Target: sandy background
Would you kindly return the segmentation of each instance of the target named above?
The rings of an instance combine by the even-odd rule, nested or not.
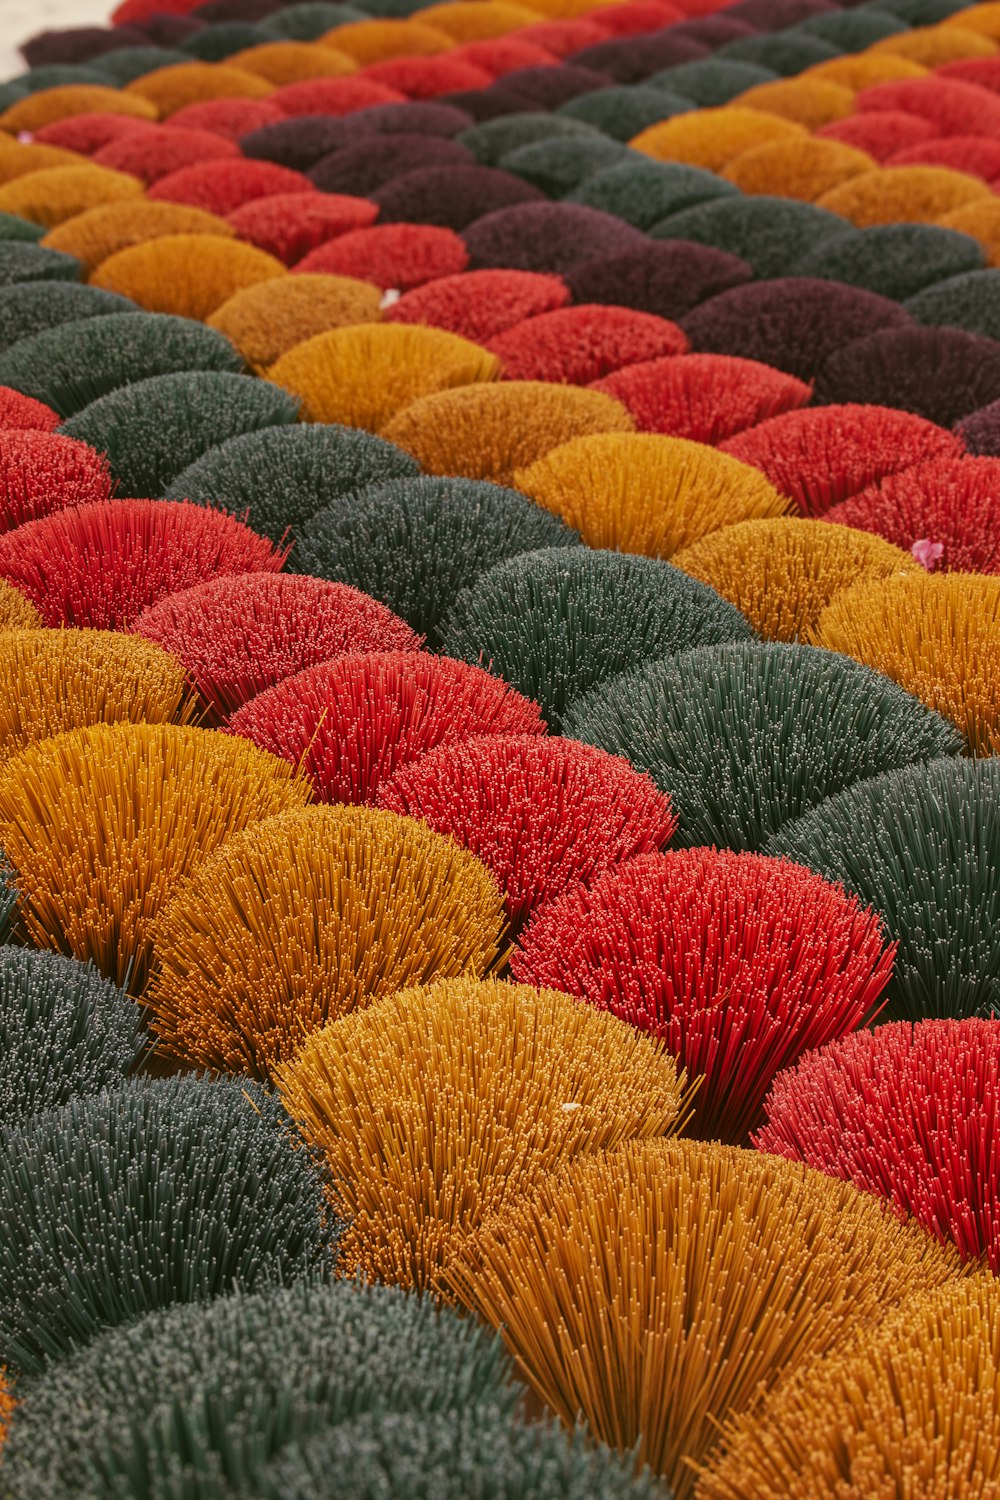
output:
[[[104,23],[113,7],[114,0],[0,0],[0,81],[4,81],[25,69],[25,64],[17,49],[20,42],[43,30]]]

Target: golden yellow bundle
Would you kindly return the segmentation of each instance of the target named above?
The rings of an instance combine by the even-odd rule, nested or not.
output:
[[[21,629],[0,634],[0,762],[5,761],[33,742],[98,723],[187,723],[194,715],[197,701],[189,688],[184,667],[159,646],[135,636],[96,630]]]
[[[378,430],[418,397],[497,378],[501,362],[488,351],[459,336],[429,326],[398,324],[358,324],[321,333],[285,353],[268,372],[270,380],[302,399],[304,419]]]
[[[157,110],[147,101],[109,86],[86,84],[69,84],[34,91],[10,105],[0,116],[0,131],[14,137],[20,132],[34,133],[62,119],[94,112],[110,113],[150,120],[157,119]]]
[[[1000,4],[995,0],[984,0],[984,2],[963,12],[961,16],[961,27],[966,30],[973,30],[1000,43]]]
[[[835,141],[812,138],[794,138],[758,146],[739,156],[728,165],[722,175],[746,193],[772,195],[813,203],[825,193],[856,176],[876,169],[877,163],[866,153]]]
[[[77,166],[85,164],[85,158],[74,152],[42,144],[21,142],[0,133],[0,184],[8,183],[23,175],[58,166]]]
[[[512,3],[507,0],[447,0],[419,11],[422,26],[431,26],[445,33],[456,44],[471,43],[496,38],[538,22],[541,18],[538,8]]]
[[[921,570],[905,577],[861,582],[839,593],[820,615],[813,636],[814,643],[850,656],[887,675],[927,705],[952,720],[964,734],[973,755],[990,756],[1000,750],[1000,579],[976,574],[929,574]]]
[[[108,257],[90,277],[91,284],[130,298],[147,311],[173,314],[204,321],[239,290],[266,280],[287,275],[286,269],[278,260],[259,249],[230,238],[208,234],[173,233],[132,245]]]
[[[510,485],[517,470],[525,468],[561,444],[587,434],[633,431],[632,417],[621,403],[601,392],[576,387],[534,382],[506,382],[493,385],[470,386],[417,400],[382,428],[382,436],[414,455],[426,473],[459,476]]]
[[[647,128],[629,142],[632,148],[656,159],[681,162],[718,172],[736,157],[753,148],[769,142],[806,137],[802,126],[761,110],[739,106],[694,111],[675,116]]]
[[[540,13],[544,19],[571,19],[576,17],[585,16],[587,12],[601,7],[605,0],[531,0],[531,9]]]
[[[1000,1491],[1000,1284],[993,1277],[981,1276],[916,1296],[884,1321],[874,1337],[844,1356],[825,1360],[778,1390],[760,1411],[736,1423],[725,1452],[702,1478],[696,1491],[700,1500],[805,1500],[834,1495],[840,1500],[868,1500],[875,1495],[925,1497],[929,1500],[984,1500]]]
[[[680,438],[646,434],[613,433],[575,438],[514,475],[514,486],[574,527],[591,547],[664,558],[733,522],[780,516],[792,506],[759,471],[708,446]]]
[[[804,78],[781,78],[757,85],[740,96],[736,107],[752,109],[804,127],[811,131],[852,114],[854,110],[854,92],[842,84],[814,77]]]
[[[818,201],[820,206],[840,215],[859,227],[902,222],[932,222],[978,200],[992,200],[992,191],[985,182],[968,174],[942,167],[928,166],[899,166],[885,168],[857,176],[826,193]]]
[[[503,898],[496,881],[473,855],[417,820],[368,808],[332,806],[293,812],[262,824],[230,842],[189,881],[157,923],[155,933],[156,970],[147,998],[154,1012],[154,1025],[170,1053],[194,1064],[266,1077],[277,1062],[290,1058],[312,1030],[400,988],[464,974],[479,978],[496,959],[503,922]]]
[[[0,770],[0,844],[16,874],[20,919],[28,937],[37,945],[93,961],[101,973],[141,994],[152,950],[152,920],[181,879],[231,835],[261,819],[308,801],[309,788],[287,763],[238,738],[189,727],[143,724],[100,724],[32,744]]]
[[[603,1156],[586,1156],[546,1179],[532,1200],[516,1203],[460,1246],[443,1279],[461,1301],[503,1332],[523,1374],[539,1397],[570,1426],[581,1411],[592,1436],[625,1451],[638,1444],[639,1458],[668,1479],[678,1500],[692,1496],[695,1464],[711,1452],[722,1417],[742,1411],[780,1378],[840,1345],[869,1338],[887,1312],[914,1292],[938,1286],[963,1274],[956,1257],[915,1225],[902,1223],[873,1196],[783,1159],[714,1144],[681,1141],[632,1144]]]
[[[757,633],[766,641],[809,641],[822,611],[839,592],[862,580],[875,581],[920,569],[911,555],[871,533],[805,518],[784,517],[776,520],[752,520],[723,528],[673,556],[673,564],[718,591],[745,615]]]
[[[370,1278],[427,1289],[463,1241],[490,1214],[502,1211],[534,1189],[545,1173],[583,1153],[603,1150],[629,1139],[666,1135],[676,1121],[683,1099],[683,1077],[661,1045],[615,1018],[556,991],[460,978],[398,993],[311,1035],[294,1061],[277,1070],[286,1107],[301,1123],[306,1139],[325,1154],[336,1189],[337,1207],[351,1222],[340,1245],[341,1263],[351,1274],[357,1265]]]
[[[332,329],[360,323],[372,323],[380,321],[380,292],[374,285],[344,277],[304,273],[246,287],[227,300],[207,320],[208,324],[229,338],[245,359],[260,374],[293,347]]]
[[[972,27],[966,28],[963,15],[958,15],[953,22],[909,29],[882,39],[870,48],[875,55],[885,54],[904,58],[917,63],[928,69],[936,69],[950,62],[979,57],[992,57],[997,51],[996,43]]]
[[[396,57],[434,55],[450,49],[453,44],[452,39],[446,32],[424,24],[421,12],[421,19],[417,21],[387,17],[349,23],[326,34],[323,40],[325,46],[334,46],[355,61],[358,66],[365,66]]]
[[[5,580],[0,579],[0,631],[31,629],[41,626],[41,616],[31,601],[16,588]]]
[[[926,76],[927,69],[917,63],[904,58],[885,54],[876,54],[870,51],[859,54],[848,54],[830,59],[809,69],[801,76],[805,79],[819,78],[840,84],[856,92],[884,83]]]
[[[228,98],[254,99],[263,97],[273,91],[273,85],[253,72],[226,64],[193,61],[168,65],[141,76],[126,86],[118,98],[145,100],[150,104],[161,119],[166,119],[186,106],[209,99]]]
[[[90,272],[117,252],[150,240],[172,235],[208,234],[233,238],[235,233],[225,220],[202,210],[183,205],[132,197],[123,201],[103,204],[64,221],[49,232],[41,242],[45,247],[75,256]]]
[[[1000,200],[992,195],[987,198],[978,199],[938,218],[936,222],[943,227],[967,234],[977,240],[985,251],[988,265],[993,266],[1000,265]]]
[[[290,41],[276,41],[257,45],[234,54],[228,60],[231,66],[240,68],[256,75],[275,86],[284,85],[311,78],[345,76],[356,72],[356,64],[346,53],[331,46]]]
[[[144,190],[141,182],[132,175],[89,164],[76,166],[56,166],[22,175],[0,187],[0,212],[22,217],[49,228],[104,204],[142,198]]]

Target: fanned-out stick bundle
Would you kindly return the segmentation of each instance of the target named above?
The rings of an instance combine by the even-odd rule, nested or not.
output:
[[[0,85],[0,1495],[5,1500],[998,1500],[1000,1467],[1000,3],[930,0],[121,0],[111,15],[23,41],[24,69]]]

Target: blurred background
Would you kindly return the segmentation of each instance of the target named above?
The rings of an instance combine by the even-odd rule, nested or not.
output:
[[[24,70],[25,64],[17,49],[20,43],[36,33],[48,28],[65,27],[87,24],[97,24],[106,20],[113,5],[113,0],[105,4],[100,0],[0,0],[0,82]]]

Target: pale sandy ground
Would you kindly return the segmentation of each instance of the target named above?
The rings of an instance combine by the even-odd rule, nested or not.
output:
[[[104,24],[112,8],[115,0],[0,0],[0,82],[25,70],[25,65],[17,50],[20,42],[45,29],[59,29],[82,25]]]

